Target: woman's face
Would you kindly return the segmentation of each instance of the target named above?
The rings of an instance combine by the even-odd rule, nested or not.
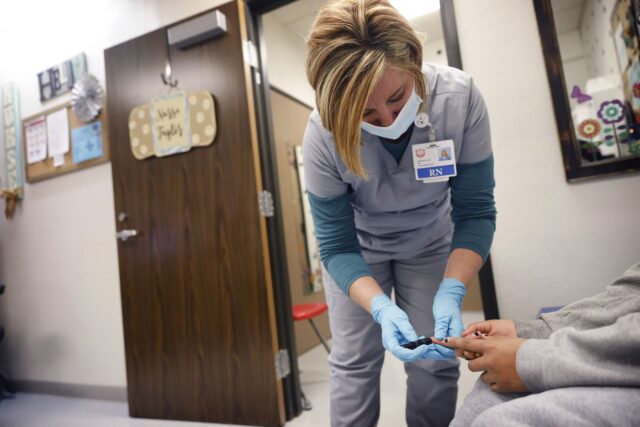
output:
[[[376,126],[386,127],[392,124],[399,113],[411,95],[414,85],[412,77],[410,73],[406,71],[391,68],[387,68],[382,77],[373,90],[365,106],[362,120]]]

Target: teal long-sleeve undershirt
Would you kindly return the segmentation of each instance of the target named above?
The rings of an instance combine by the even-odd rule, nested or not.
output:
[[[351,204],[351,197],[349,193],[331,198],[321,198],[307,191],[308,198],[314,223],[316,238],[318,242],[321,260],[331,276],[341,289],[348,295],[349,290],[354,281],[361,277],[372,276],[371,269],[361,255],[361,248],[358,242],[355,226],[353,208]]]
[[[484,160],[476,163],[457,165],[457,176],[450,179],[451,193],[451,217],[454,224],[454,230],[451,247],[451,251],[458,248],[466,248],[478,253],[485,262],[488,257],[496,226],[496,212],[494,197],[494,190],[495,184],[493,172],[494,166],[494,159],[492,154]]]
[[[452,219],[454,223],[454,230],[451,249],[464,248],[469,249],[479,254],[485,261],[488,255],[495,229],[496,212],[493,194],[494,183],[493,172],[493,155],[478,163],[457,165],[458,175],[450,180],[451,190]],[[320,257],[325,267],[338,286],[348,295],[349,290],[354,281],[361,277],[372,276],[371,270],[361,254],[361,248],[358,242],[350,193],[330,198],[322,198],[307,192],[315,227],[316,237],[319,245]]]

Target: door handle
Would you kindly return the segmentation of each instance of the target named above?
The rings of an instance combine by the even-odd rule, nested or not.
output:
[[[119,240],[123,241],[127,241],[128,239],[132,237],[136,237],[138,235],[138,231],[137,230],[129,229],[125,229],[120,231],[116,232],[116,236]]]

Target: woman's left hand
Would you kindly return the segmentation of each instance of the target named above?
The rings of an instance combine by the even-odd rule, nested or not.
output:
[[[518,350],[525,340],[520,338],[500,337],[493,337],[487,336],[480,339],[471,338],[448,337],[446,341],[438,340],[433,341],[444,346],[463,351],[471,352],[480,356],[469,362],[468,367],[473,372],[483,372],[479,379],[489,385],[494,392],[528,392],[527,388],[519,376],[516,367],[516,358]]]
[[[445,278],[441,283],[437,292],[434,298],[433,311],[435,321],[434,334],[436,338],[442,339],[445,337],[456,337],[461,335],[464,328],[461,316],[461,307],[462,301],[466,292],[466,286],[460,281],[453,278]],[[443,356],[450,357],[454,357],[455,355],[453,350],[439,346],[438,349]]]

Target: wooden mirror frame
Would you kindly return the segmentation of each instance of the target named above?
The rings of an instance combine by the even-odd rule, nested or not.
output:
[[[592,165],[582,165],[572,119],[568,93],[566,88],[564,72],[551,4],[551,0],[533,0],[547,73],[550,88],[561,147],[566,178],[567,182],[573,182],[591,178],[616,175],[640,171],[640,156],[625,158],[618,160],[605,161]]]

